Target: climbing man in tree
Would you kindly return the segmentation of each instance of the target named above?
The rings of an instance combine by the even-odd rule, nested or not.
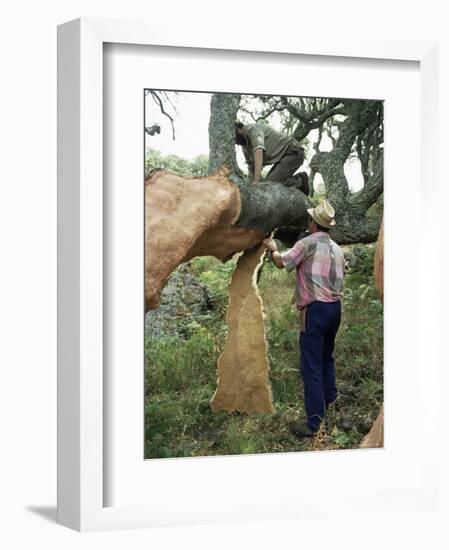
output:
[[[308,177],[306,172],[301,172],[293,181],[292,177],[304,161],[304,148],[293,138],[278,132],[265,123],[244,124],[240,122],[235,122],[235,143],[241,146],[249,169],[249,179],[255,183],[260,183],[263,165],[273,165],[264,180],[283,183],[289,185],[293,183],[307,195],[309,194]]]
[[[334,210],[328,201],[323,200],[314,208],[308,210],[310,235],[300,240],[287,252],[280,254],[276,243],[272,238],[264,239],[263,243],[272,253],[272,259],[277,268],[286,268],[289,272],[296,268],[296,305],[300,322],[300,369],[304,386],[304,401],[307,418],[304,423],[297,423],[292,426],[292,433],[298,437],[309,437],[314,435],[319,429],[329,405],[335,401],[337,397],[335,366],[333,355],[335,338],[340,324],[344,268],[344,256],[339,246],[329,236],[329,229],[335,225]]]

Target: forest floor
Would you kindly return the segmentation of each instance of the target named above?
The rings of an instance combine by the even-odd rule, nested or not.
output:
[[[231,414],[211,411],[210,400],[216,388],[216,365],[226,337],[227,288],[235,266],[235,259],[223,264],[212,257],[196,258],[172,277],[175,289],[183,286],[188,278],[189,284],[184,293],[186,303],[176,303],[175,293],[165,299],[168,313],[165,323],[159,316],[156,324],[146,322],[145,347],[145,458],[189,457],[357,448],[376,417],[383,399],[383,307],[377,298],[373,280],[374,245],[345,247],[349,268],[345,278],[342,320],[336,342],[335,357],[340,407],[329,410],[327,431],[322,430],[315,438],[298,439],[289,432],[291,422],[304,419],[303,388],[299,373],[298,327],[294,307],[291,303],[294,286],[294,275],[277,269],[269,261],[264,264],[259,283],[259,289],[264,303],[271,383],[275,413]]]

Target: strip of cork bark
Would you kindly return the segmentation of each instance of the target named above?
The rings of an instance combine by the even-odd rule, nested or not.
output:
[[[265,254],[265,247],[261,245],[244,252],[238,262],[229,287],[229,304],[227,316],[228,334],[223,352],[218,361],[218,372],[217,389],[211,400],[211,408],[215,411],[220,410],[246,412],[274,412],[269,374],[269,364],[267,354],[267,343],[265,334],[263,304],[257,286],[257,275]]]

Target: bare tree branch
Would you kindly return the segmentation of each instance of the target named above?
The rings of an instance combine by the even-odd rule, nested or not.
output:
[[[175,131],[174,120],[173,116],[168,113],[163,102],[167,101],[173,109],[175,113],[177,113],[177,109],[175,105],[169,95],[166,91],[160,91],[159,93],[163,96],[164,100],[163,101],[156,91],[152,90],[145,90],[145,96],[151,95],[153,100],[159,108],[162,114],[169,119],[171,125],[172,131],[173,140],[175,140]],[[149,135],[153,135],[156,133],[160,133],[160,126],[155,123],[150,127],[144,129]],[[159,127],[159,131],[157,131],[156,127]],[[178,92],[173,92],[176,94]]]
[[[165,115],[170,121],[172,129],[172,132],[173,140],[175,140],[175,136],[174,119],[169,113],[167,113],[165,109],[162,101],[158,95],[154,92],[151,92],[152,97],[155,102],[159,107],[163,115]]]
[[[320,146],[322,138],[323,132],[323,128],[320,126],[318,129],[318,138],[314,144],[313,147],[317,153],[318,152],[320,151]]]

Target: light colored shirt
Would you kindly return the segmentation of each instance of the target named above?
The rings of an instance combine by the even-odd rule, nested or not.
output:
[[[290,271],[296,268],[296,304],[298,310],[315,301],[326,302],[336,302],[342,297],[344,269],[344,258],[342,250],[335,242],[331,240],[329,234],[325,232],[316,232],[300,240],[288,251],[281,256],[285,268]]]

